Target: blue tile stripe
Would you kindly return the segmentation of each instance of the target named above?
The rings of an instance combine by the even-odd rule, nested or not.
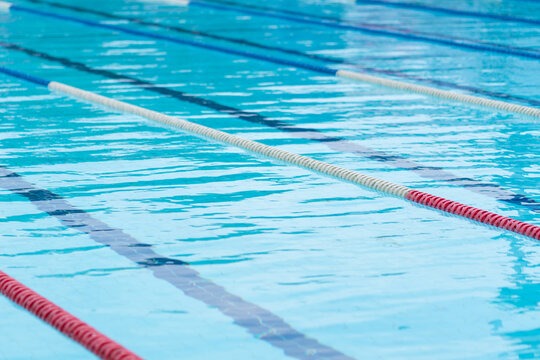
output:
[[[180,290],[186,295],[217,309],[223,314],[231,318],[235,324],[245,329],[256,338],[282,350],[286,355],[302,360],[352,360],[354,359],[335,349],[325,345],[295,329],[280,317],[263,308],[227,291],[226,289],[203,277],[185,262],[178,259],[167,258],[155,252],[148,244],[142,243],[119,229],[113,228],[82,210],[75,207],[58,194],[34,186],[18,174],[0,165],[0,187],[26,198],[40,210],[56,218],[65,226],[84,233],[98,243],[107,246],[116,253],[151,271],[155,277],[163,280]]]
[[[479,18],[504,21],[527,24],[540,25],[540,20],[523,18],[505,15],[466,10],[452,9],[433,6],[416,3],[403,2],[380,0],[356,0],[356,4],[377,5],[405,9],[416,10],[439,13],[461,16],[468,17]]]
[[[83,19],[71,16],[52,13],[17,5],[13,5],[9,10],[28,13],[36,15],[68,21],[90,26],[102,28],[138,36],[168,41],[174,43],[212,50],[224,53],[261,60],[277,64],[289,66],[335,76],[337,72],[337,70],[322,66],[304,63],[286,59],[278,58],[273,56],[244,51],[216,45],[208,44],[193,40],[188,40],[152,32],[138,30],[116,25],[104,24],[95,21]]]
[[[289,21],[333,28],[343,30],[355,31],[373,35],[391,37],[415,41],[419,41],[450,46],[463,49],[484,51],[534,59],[540,59],[540,52],[532,50],[491,43],[469,39],[458,38],[440,35],[414,32],[395,28],[385,27],[368,24],[356,24],[344,22],[337,18],[316,16],[316,15],[279,9],[275,8],[237,3],[223,0],[207,0],[209,1],[191,0],[188,5],[204,8],[208,8],[219,10],[232,11],[249,15],[274,18]]]

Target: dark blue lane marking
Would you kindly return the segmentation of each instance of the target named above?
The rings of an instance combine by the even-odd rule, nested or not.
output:
[[[540,25],[540,20],[522,18],[505,15],[496,14],[473,11],[445,8],[421,4],[420,3],[398,2],[383,0],[356,0],[356,4],[364,4],[386,6],[398,8],[435,12],[470,17],[491,19],[521,23],[529,24]]]
[[[196,47],[249,58],[252,58],[277,64],[290,66],[334,76],[336,75],[337,70],[322,66],[294,61],[292,60],[278,58],[273,56],[238,50],[222,46],[207,44],[203,42],[192,40],[188,40],[166,35],[163,35],[151,32],[133,29],[117,25],[103,24],[95,21],[83,19],[71,16],[57,14],[17,5],[10,6],[10,11],[17,11],[52,18],[73,22],[89,26],[107,29],[126,33],[132,35],[168,41],[174,43]]]
[[[316,25],[345,30],[356,31],[379,36],[384,36],[416,41],[420,41],[468,49],[499,53],[527,58],[540,59],[540,52],[530,49],[526,49],[482,41],[452,37],[440,34],[431,34],[371,24],[356,24],[347,22],[343,22],[338,18],[322,16],[287,10],[248,4],[240,4],[235,2],[223,0],[209,0],[205,1],[195,0],[191,0],[188,5],[219,10],[232,11],[250,15],[275,18],[289,21]]]
[[[176,25],[166,25],[128,16],[122,16],[93,9],[59,3],[55,2],[40,0],[25,0],[25,1],[38,4],[44,4],[53,7],[66,9],[81,13],[93,14],[112,19],[125,20],[139,24],[173,31],[181,33],[188,34],[210,38],[258,48],[266,50],[270,50],[299,56],[330,63],[342,64],[344,61],[340,59],[327,56],[306,53],[292,49],[281,48],[241,39],[218,35],[196,30],[192,30]]]
[[[330,148],[339,152],[346,152],[388,164],[395,167],[410,170],[425,178],[446,181],[454,185],[464,187],[472,191],[515,205],[518,205],[540,213],[540,203],[524,195],[514,193],[502,188],[498,184],[485,183],[469,178],[459,177],[438,167],[425,166],[398,155],[393,155],[350,142],[340,137],[329,136],[316,129],[297,126],[283,121],[270,119],[256,112],[246,111],[225,105],[206,99],[168,88],[158,86],[148,81],[106,70],[92,68],[82,63],[76,62],[69,59],[51,55],[14,44],[0,42],[0,46],[13,50],[19,51],[31,56],[62,64],[63,66],[113,79],[127,80],[132,84],[153,92],[215,110],[222,113],[230,115],[249,122],[264,125],[294,134],[296,137],[324,143]]]
[[[255,337],[262,340],[283,351],[286,355],[304,360],[322,359],[327,360],[352,360],[354,359],[296,330],[278,316],[263,308],[229,292],[222,287],[203,277],[185,262],[177,259],[163,257],[146,244],[142,243],[119,229],[111,228],[106,224],[90,216],[87,212],[76,208],[61,196],[47,190],[38,188],[26,181],[18,174],[0,165],[0,187],[27,198],[40,210],[56,218],[65,226],[82,232],[98,243],[105,245],[118,254],[148,269],[155,277],[164,280],[180,290],[186,295],[218,309],[223,314],[233,319],[234,323],[244,328]]]
[[[75,12],[98,15],[106,18],[130,21],[139,24],[184,33],[205,37],[258,48],[266,50],[270,50],[302,57],[333,64],[339,64],[350,65],[367,73],[383,74],[449,88],[463,90],[476,94],[486,95],[495,98],[514,101],[533,106],[540,106],[540,101],[482,89],[470,86],[456,84],[440,80],[425,79],[417,76],[394,70],[387,70],[368,67],[362,67],[350,62],[338,58],[306,53],[300,51],[267,45],[262,44],[246,40],[228,37],[199,31],[191,30],[177,26],[155,23],[132,17],[117,15],[97,10],[41,0],[25,0],[34,3],[41,4],[45,4],[52,7],[67,9]],[[364,60],[369,59],[369,57],[361,59]]]

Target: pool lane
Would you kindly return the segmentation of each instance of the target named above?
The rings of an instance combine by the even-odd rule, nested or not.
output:
[[[25,0],[37,4],[44,4],[52,7],[64,9],[86,14],[92,14],[111,19],[121,20],[125,20],[139,24],[172,31],[218,40],[225,41],[239,45],[243,45],[265,50],[270,50],[285,54],[292,55],[332,64],[348,65],[360,70],[368,73],[389,75],[395,77],[436,85],[448,88],[466,91],[473,94],[484,95],[497,99],[514,101],[533,106],[540,106],[540,101],[536,100],[494,91],[487,90],[476,87],[456,84],[448,81],[430,79],[417,76],[402,71],[361,66],[343,59],[327,56],[307,53],[292,49],[269,45],[243,39],[233,38],[226,36],[196,30],[192,30],[175,25],[167,25],[134,17],[117,15],[103,11],[77,6],[42,0]],[[362,60],[370,60],[370,57],[363,57]]]
[[[0,165],[0,187],[27,198],[38,209],[58,219],[62,225],[84,233],[96,242],[107,246],[114,252],[151,271],[156,278],[164,280],[180,290],[186,295],[217,309],[233,320],[235,324],[244,328],[256,338],[282,350],[285,354],[300,360],[328,359],[335,360],[352,360],[354,359],[329,346],[325,345],[295,329],[280,317],[263,308],[229,292],[224,288],[203,277],[184,261],[165,257],[157,253],[147,244],[141,242],[119,229],[111,227],[99,220],[92,217],[89,213],[70,204],[66,199],[48,190],[36,187],[27,181],[20,175]]]
[[[522,114],[540,119],[540,109],[511,103],[454,92],[426,86],[373,76],[368,74],[344,70],[337,70],[326,66],[296,61],[278,57],[211,44],[195,40],[190,40],[157,33],[134,29],[117,25],[105,24],[95,21],[21,6],[8,2],[0,2],[1,6],[10,11],[19,12],[77,23],[83,25],[117,31],[136,36],[150,38],[212,51],[254,59],[276,64],[289,66],[318,73],[381,86],[414,93],[418,93],[444,99],[477,105],[500,110]]]
[[[244,110],[218,103],[214,101],[169,88],[158,86],[152,82],[102,69],[96,69],[82,63],[73,61],[67,58],[56,56],[10,43],[0,42],[0,46],[38,58],[59,63],[67,67],[88,73],[99,75],[110,79],[127,80],[133,85],[141,87],[146,90],[211,109],[252,123],[264,125],[290,133],[297,137],[322,143],[330,148],[339,152],[347,152],[384,163],[399,168],[410,170],[425,178],[446,181],[454,185],[464,187],[473,192],[492,197],[504,202],[520,206],[536,212],[540,212],[540,203],[525,195],[512,192],[492,183],[485,183],[469,178],[458,176],[439,167],[429,166],[417,163],[400,155],[392,154],[360,145],[339,137],[325,135],[321,130],[299,126],[287,122],[270,119],[259,113]],[[45,85],[36,80],[38,84]]]
[[[423,32],[416,32],[406,29],[393,28],[393,27],[362,23],[360,24],[344,22],[337,18],[326,16],[321,16],[282,9],[248,4],[240,4],[235,2],[223,0],[209,0],[205,1],[197,0],[191,0],[188,5],[219,10],[230,11],[263,17],[269,17],[294,22],[310,24],[342,30],[356,31],[372,35],[381,36],[392,37],[405,40],[425,42],[449,46],[457,48],[503,54],[530,59],[540,59],[540,52],[535,50],[528,49],[469,39],[459,38],[438,34],[431,34]]]
[[[480,223],[516,233],[540,241],[540,226],[525,222],[424,192],[358,172],[274,147],[189,121],[125,102],[117,100],[59,82],[46,80],[32,75],[0,66],[0,72],[18,78],[43,86],[52,91],[57,91],[84,101],[105,106],[110,109],[134,115],[166,125],[180,129],[206,139],[233,146],[247,151],[256,155],[261,155],[294,166],[332,177],[346,183],[351,183],[387,195],[405,200],[440,211]]]

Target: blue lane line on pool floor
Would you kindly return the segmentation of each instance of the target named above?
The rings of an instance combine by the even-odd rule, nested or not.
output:
[[[338,18],[318,16],[311,14],[304,13],[274,8],[244,4],[221,0],[211,0],[207,1],[193,0],[189,2],[189,6],[197,6],[203,8],[208,8],[235,12],[263,17],[268,17],[295,22],[304,23],[344,30],[356,31],[379,36],[384,36],[415,41],[427,42],[442,45],[447,45],[463,49],[484,51],[535,59],[540,59],[540,52],[533,50],[475,40],[452,37],[440,34],[432,34],[416,32],[405,29],[401,29],[371,24],[358,24],[342,21]]]
[[[217,309],[223,314],[233,319],[235,324],[244,328],[255,337],[283,350],[286,355],[303,360],[354,360],[354,359],[328,346],[324,345],[293,328],[281,318],[271,312],[236,295],[230,293],[224,288],[203,277],[184,261],[165,257],[155,252],[148,244],[142,243],[119,229],[113,228],[94,218],[85,211],[75,207],[59,195],[47,190],[36,187],[5,167],[0,166],[0,187],[27,198],[40,210],[58,219],[62,225],[84,233],[96,242],[106,246],[118,254],[150,270],[156,278],[162,279],[180,290],[186,295]]]
[[[323,143],[328,147],[339,152],[347,152],[396,167],[409,170],[425,178],[436,180],[445,181],[457,186],[461,186],[473,192],[488,196],[507,203],[521,206],[536,212],[540,212],[540,203],[524,195],[518,194],[502,188],[498,184],[485,183],[469,178],[459,177],[441,168],[422,165],[399,155],[394,155],[360,145],[339,137],[329,136],[316,129],[303,127],[277,120],[270,119],[256,112],[246,111],[172,89],[158,86],[151,82],[101,69],[94,69],[82,63],[36,51],[13,44],[8,44],[0,42],[0,46],[13,50],[19,51],[31,56],[62,64],[67,67],[113,79],[125,80],[146,90],[211,109],[252,123],[261,124],[293,134],[299,138],[315,141]],[[27,80],[28,76],[24,74],[0,67],[1,72]],[[43,80],[35,77],[30,77],[38,84],[47,86]]]
[[[320,20],[282,15],[271,12],[258,11],[227,6],[197,1],[192,1],[189,5],[193,5],[221,10],[234,11],[254,15],[278,18],[293,21],[349,30],[359,31],[376,35],[381,35],[395,37],[410,40],[418,40],[447,45],[456,46],[471,50],[482,50],[527,58],[540,59],[540,53],[532,50],[510,47],[496,44],[477,42],[473,43],[466,39],[458,39],[451,40],[431,37],[427,35],[415,34],[407,30],[399,30],[399,31],[377,28],[373,25],[369,28],[364,26],[341,24],[336,21]],[[188,45],[203,47],[216,50],[219,48],[232,54],[247,56],[245,52],[206,44],[195,41],[191,41],[158,34],[144,32],[115,25],[102,24],[91,20],[82,19],[78,18],[25,7],[26,6],[14,5],[9,9],[28,13],[81,23],[87,25],[111,29],[128,33],[135,35],[155,38]],[[249,56],[286,65],[288,61],[258,54],[252,54]],[[331,74],[326,67],[319,67],[319,72]],[[318,67],[315,65],[302,64],[305,69],[311,66]]]
[[[17,5],[10,6],[10,11],[16,11],[73,22],[89,26],[107,29],[121,32],[133,35],[162,40],[184,45],[207,49],[229,54],[238,55],[244,57],[252,58],[277,64],[291,66],[324,74],[336,76],[337,70],[322,66],[310,64],[279,58],[272,56],[243,51],[216,45],[207,44],[199,41],[182,39],[180,38],[146,31],[133,29],[116,25],[103,24],[96,21],[88,20],[66,15],[58,14]]]
[[[489,19],[529,24],[540,25],[540,20],[523,18],[506,15],[480,12],[475,11],[445,8],[416,3],[382,0],[355,0],[357,4],[361,4],[385,6],[398,8],[431,12],[441,13],[468,17]]]
[[[205,37],[266,50],[270,50],[286,54],[298,56],[314,60],[332,64],[339,64],[352,66],[367,73],[382,74],[429,84],[466,91],[470,93],[484,95],[503,100],[510,100],[533,106],[540,106],[540,101],[483,89],[465,85],[461,85],[440,80],[428,79],[417,76],[400,71],[382,69],[360,66],[342,59],[320,55],[301,52],[296,50],[262,44],[242,39],[232,38],[200,31],[192,30],[172,25],[166,25],[143,20],[138,18],[117,15],[97,10],[76,6],[41,0],[25,0],[37,4],[45,4],[52,7],[61,8],[81,13],[98,15],[106,18],[129,21],[146,26],[150,26],[182,33]],[[369,60],[369,57],[363,57],[362,60]]]

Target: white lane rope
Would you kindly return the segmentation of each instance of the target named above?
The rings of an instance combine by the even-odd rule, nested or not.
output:
[[[398,197],[404,198],[411,189],[379,179],[300,155],[296,154],[254,141],[246,139],[224,132],[144,108],[109,98],[64,84],[52,81],[48,86],[51,90],[56,90],[95,103],[124,112],[133,114],[194,133],[212,139],[268,157],[292,164],[375,190]]]

